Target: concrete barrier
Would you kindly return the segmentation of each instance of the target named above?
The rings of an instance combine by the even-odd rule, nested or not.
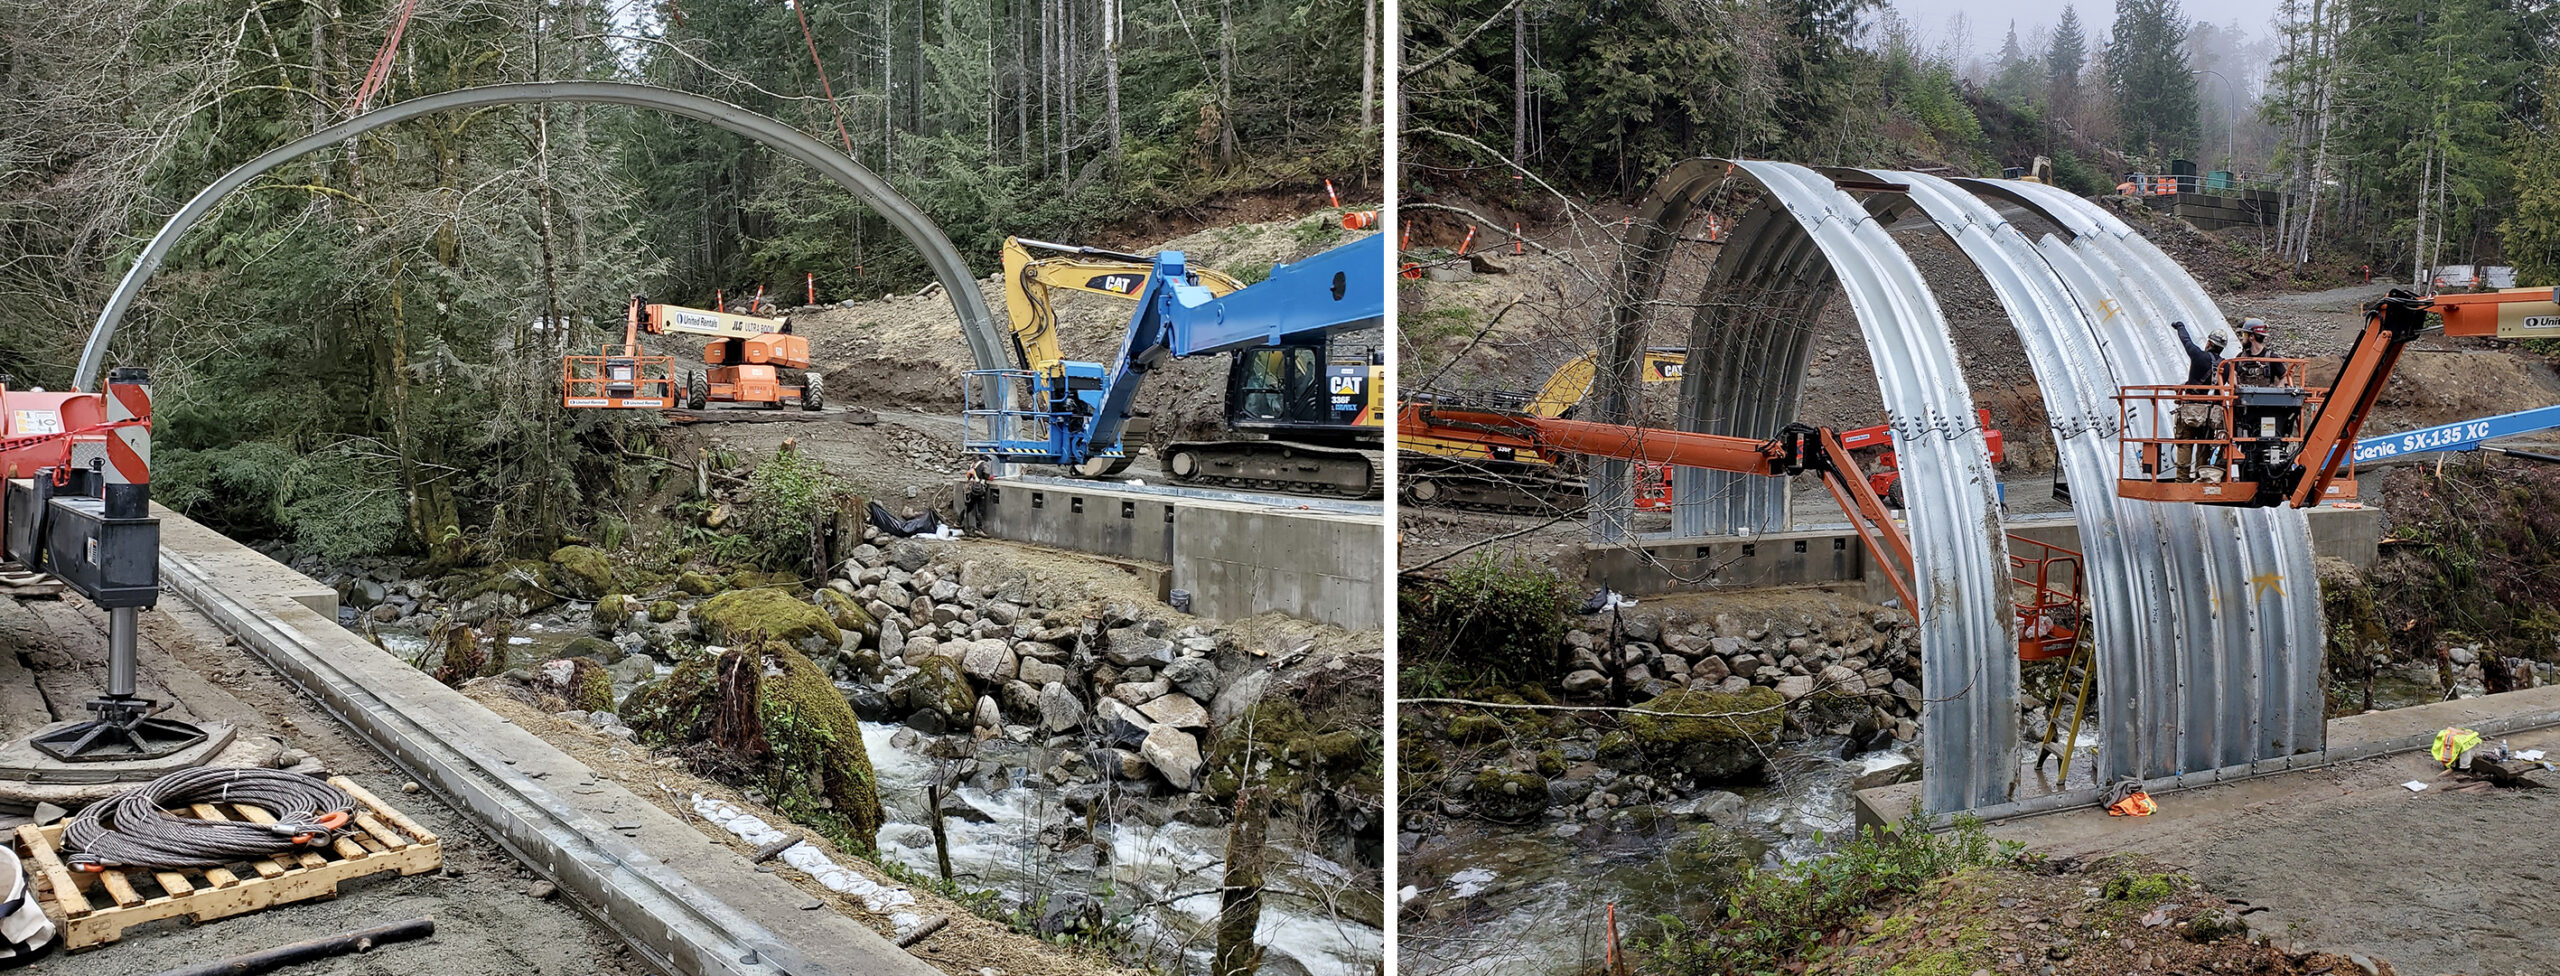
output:
[[[1222,492],[1178,492],[1096,483],[999,480],[979,516],[981,530],[995,538],[1037,544],[1166,567],[1163,588],[1189,591],[1193,614],[1230,621],[1270,611],[1356,630],[1384,627],[1384,513],[1369,514],[1342,506],[1294,507]]]
[[[162,526],[162,573],[167,586],[375,748],[463,811],[488,834],[663,972],[728,976],[936,976],[936,971],[861,923],[836,912],[799,911],[808,896],[779,876],[757,872],[747,858],[470,699],[323,617],[305,602],[313,581],[174,512],[154,506]]]

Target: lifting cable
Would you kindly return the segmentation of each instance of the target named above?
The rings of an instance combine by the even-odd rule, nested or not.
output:
[[[796,14],[825,95],[833,112],[836,127],[843,142],[848,158],[858,160],[850,140],[840,105],[832,92],[831,83],[822,62],[806,17],[805,8],[808,0],[793,0],[791,5]]]
[[[417,6],[417,0],[404,0],[393,22],[386,40],[369,67],[368,74],[349,104],[350,114],[360,114],[369,100],[388,82],[398,48],[406,27]]]
[[[345,792],[311,776],[269,769],[203,767],[175,772],[90,806],[66,822],[62,835],[63,846],[74,853],[66,863],[91,873],[124,866],[157,869],[218,867],[308,847],[325,847],[352,818],[354,802]],[[274,815],[275,823],[197,819],[170,814],[164,808],[217,803],[254,806]]]

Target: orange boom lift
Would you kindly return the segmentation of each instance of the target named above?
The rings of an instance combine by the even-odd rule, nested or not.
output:
[[[1510,449],[1577,454],[1672,467],[1688,467],[1774,477],[1817,473],[1905,608],[1915,612],[1913,555],[1907,538],[1872,481],[1861,472],[1851,446],[1832,428],[1791,423],[1769,440],[1570,420],[1497,410],[1408,402],[1399,411],[1398,436],[1468,440]],[[2069,656],[2082,631],[2080,557],[2076,552],[2011,535],[2012,607],[2018,618],[2020,659],[2034,661]]]
[[[636,294],[628,306],[624,342],[605,345],[597,355],[562,357],[562,404],[572,408],[687,408],[699,411],[714,403],[747,405],[772,409],[794,406],[813,411],[823,408],[822,377],[807,373],[798,385],[787,384],[781,370],[807,370],[811,365],[809,341],[791,333],[788,319],[773,319],[648,302]],[[680,334],[710,337],[701,354],[708,373],[688,371],[680,385],[675,379],[672,356],[648,354],[638,339],[643,331],[651,335]]]
[[[2447,336],[2527,338],[2560,336],[2560,289],[2535,288],[2476,294],[2423,296],[2396,289],[2373,305],[2331,388],[2313,388],[2305,384],[2305,359],[2227,359],[2216,384],[2128,386],[2119,393],[2124,449],[2118,489],[2120,496],[2146,500],[2250,507],[2305,506],[2355,497],[2351,470],[2340,471],[2404,348],[2428,329],[2428,316],[2440,316]],[[2173,417],[2180,405],[2212,407],[2219,419],[2209,437],[2178,438]],[[2194,480],[2178,480],[2170,455],[2179,448],[2195,452],[2204,474]],[[2245,363],[2267,364],[2272,381],[2264,385],[2241,384],[2237,367]]]

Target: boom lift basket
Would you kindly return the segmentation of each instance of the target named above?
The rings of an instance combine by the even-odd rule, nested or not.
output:
[[[2304,473],[2296,462],[2310,423],[2327,399],[2329,388],[2308,386],[2306,359],[2225,359],[2216,384],[2127,386],[2119,395],[2121,440],[2119,495],[2151,501],[2260,506],[2291,492]],[[2325,502],[2353,500],[2357,491],[2350,460],[2322,494]],[[2198,436],[2180,436],[2177,414],[2202,412],[2211,429]],[[2237,374],[2243,363],[2271,368],[2273,381],[2260,385],[2242,385]],[[2183,448],[2190,455],[2191,478],[2180,478],[2178,455]]]
[[[673,370],[673,356],[647,354],[638,346],[611,344],[602,346],[598,355],[572,355],[563,357],[561,383],[564,408],[633,408],[668,409],[677,406],[678,391]]]

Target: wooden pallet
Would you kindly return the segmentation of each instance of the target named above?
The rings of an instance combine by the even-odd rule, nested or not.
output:
[[[48,574],[41,574],[8,569],[0,569],[0,596],[23,598],[59,598],[65,587],[59,580]]]
[[[182,915],[192,924],[243,914],[282,904],[335,896],[340,882],[387,872],[413,876],[442,867],[439,838],[343,776],[328,780],[358,802],[353,831],[339,836],[329,848],[275,856],[226,868],[88,873],[69,868],[60,843],[62,824],[18,827],[15,837],[36,881],[42,909],[59,924],[66,949],[76,952],[117,941],[129,926]],[[262,808],[231,804],[197,804],[177,813],[203,819],[235,819],[269,824],[276,819]]]

